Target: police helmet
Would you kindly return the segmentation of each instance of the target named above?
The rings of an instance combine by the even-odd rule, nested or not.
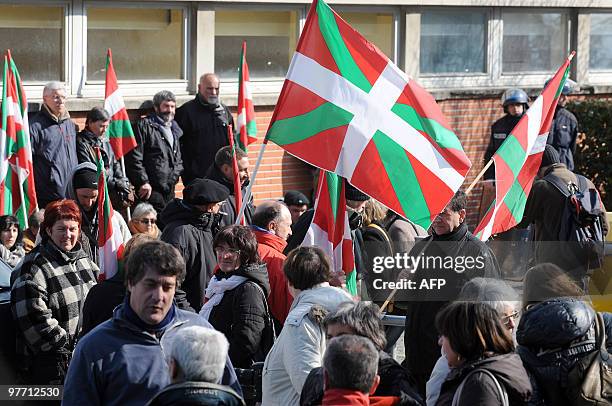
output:
[[[529,100],[526,92],[521,89],[517,88],[512,88],[504,92],[501,99],[502,104],[504,108],[511,104],[523,104],[527,105]]]
[[[568,78],[565,82],[561,92],[564,95],[570,95],[577,86],[577,83],[574,81]],[[545,88],[552,79],[548,79],[545,83]]]

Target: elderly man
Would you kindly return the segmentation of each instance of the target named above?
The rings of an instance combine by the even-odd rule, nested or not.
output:
[[[43,89],[43,104],[41,110],[33,116],[30,122],[30,133],[36,192],[39,207],[43,208],[52,201],[65,198],[65,187],[70,177],[72,169],[78,164],[76,145],[77,126],[72,121],[66,107],[65,102],[67,97],[65,87],[59,82],[50,82]]]
[[[183,176],[183,180],[186,185],[196,178],[204,178],[209,167],[213,165],[216,153],[221,147],[229,145],[228,136],[228,125],[234,126],[233,118],[227,107],[220,101],[219,94],[220,79],[214,73],[207,73],[201,76],[197,93],[194,99],[184,104],[177,110],[176,119],[184,132],[181,142],[181,147],[185,164],[185,170]]]
[[[136,189],[137,195],[140,201],[146,201],[152,205],[157,212],[161,212],[168,202],[175,197],[175,186],[183,170],[183,163],[178,139],[184,134],[174,118],[176,103],[176,99],[173,93],[169,91],[160,91],[154,96],[153,101],[155,112],[137,122],[135,134],[138,146],[126,155],[126,171],[129,179]]]
[[[291,213],[284,203],[277,201],[265,201],[258,206],[253,217],[252,227],[258,243],[258,252],[261,259],[266,264],[270,286],[270,293],[268,300],[270,311],[275,320],[277,327],[282,327],[293,301],[293,297],[290,292],[282,269],[286,256],[282,253],[287,244],[286,240],[291,234]]]
[[[171,381],[161,340],[164,335],[191,324],[198,324],[213,329],[210,325],[193,313],[178,309],[173,301],[176,288],[181,284],[185,274],[185,264],[179,252],[169,244],[159,241],[151,241],[136,247],[128,258],[126,279],[128,292],[124,302],[115,309],[113,318],[98,326],[79,341],[72,358],[64,388],[63,405],[143,405]],[[241,394],[231,362],[226,357],[225,368],[221,382]]]

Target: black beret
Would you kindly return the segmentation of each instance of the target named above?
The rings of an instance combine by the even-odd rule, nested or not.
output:
[[[226,187],[215,181],[208,179],[195,179],[184,189],[183,193],[184,201],[189,204],[198,205],[221,202],[227,199],[229,195],[229,191]]]
[[[543,153],[540,168],[546,167],[556,163],[560,163],[560,159],[558,151],[551,145],[547,144]]]
[[[97,171],[89,168],[83,168],[74,173],[73,180],[73,187],[75,190],[80,188],[97,189],[98,187],[98,180]]]
[[[370,197],[353,186],[347,181],[345,185],[345,196],[347,200],[360,201],[365,201],[369,200]]]
[[[309,205],[310,203],[309,199],[302,193],[298,191],[292,190],[285,192],[284,199],[284,201],[287,206],[292,205],[300,206],[305,205]]]

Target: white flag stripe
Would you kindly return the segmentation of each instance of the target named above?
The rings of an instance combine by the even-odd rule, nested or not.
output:
[[[237,117],[236,124],[237,124],[238,132],[239,133],[241,132],[243,127],[246,127],[246,110],[244,107],[240,112]]]
[[[125,106],[122,95],[120,89],[115,90],[110,96],[105,99],[104,106],[105,110],[107,110],[111,116],[111,117],[121,110],[125,108]]]
[[[370,122],[378,123],[378,128],[411,154],[453,190],[457,190],[465,180],[428,141],[420,133],[390,110],[384,111],[380,109],[380,100],[373,99],[365,92],[351,83],[341,76],[323,67],[311,58],[296,52],[293,58],[286,79],[294,82],[318,95],[322,98],[353,114],[365,112],[367,116],[367,120],[359,118],[358,123]],[[366,132],[359,135],[364,138],[370,138],[374,135],[369,133],[371,127],[367,127]],[[350,179],[353,173],[349,169],[349,173],[339,172],[338,174]],[[395,76],[393,82],[394,83],[401,78]],[[394,73],[398,75],[398,68]]]
[[[244,91],[244,95],[245,99],[250,100],[252,100],[252,95],[250,81],[247,80],[243,82]]]

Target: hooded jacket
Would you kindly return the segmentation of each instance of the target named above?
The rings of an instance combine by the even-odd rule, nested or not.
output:
[[[565,381],[569,370],[573,368],[577,360],[595,350],[595,329],[594,325],[596,314],[589,304],[574,298],[561,298],[550,300],[534,305],[522,315],[516,334],[518,345],[517,351],[520,355],[527,370],[532,374],[536,384],[534,388],[537,396],[531,403],[539,404],[540,398],[544,400],[546,405],[552,406],[570,404],[566,394]],[[612,316],[608,313],[603,313],[606,330],[606,346],[612,352]]]
[[[221,226],[232,225],[235,223],[236,215],[236,200],[233,182],[228,181],[215,163],[208,170],[206,174],[206,179],[214,180],[227,188],[229,195],[226,201],[223,202],[220,211],[225,214],[221,220]],[[244,212],[244,219],[246,224],[251,224],[254,212],[253,199],[252,194],[250,200],[246,206]],[[241,191],[243,198],[249,183],[249,179],[241,185]]]
[[[59,118],[52,115],[44,103],[42,109],[32,117],[29,124],[36,192],[39,207],[45,208],[48,203],[65,197],[65,187],[71,175],[71,171],[78,163],[76,148],[76,137],[77,127],[67,112]]]
[[[470,372],[476,369],[485,369],[492,373],[508,395],[509,404],[515,406],[526,405],[531,395],[532,389],[528,375],[518,354],[510,353],[502,355],[493,356],[475,361],[450,371],[446,381],[442,384],[440,396],[435,406],[451,406],[457,388]],[[493,406],[502,404],[500,394],[493,381],[489,376],[482,373],[476,373],[468,377],[458,400],[458,406],[465,406],[482,405]]]
[[[258,252],[262,261],[266,264],[270,286],[270,292],[268,297],[268,301],[272,315],[282,327],[286,318],[294,298],[290,293],[287,281],[282,268],[286,257],[283,253],[283,250],[287,244],[286,241],[276,235],[255,229],[254,231],[258,244]]]
[[[268,316],[266,309],[266,298],[269,294],[270,288],[265,263],[242,266],[236,271],[227,274],[218,270],[214,278],[221,279],[233,276],[243,276],[248,280],[231,290],[225,291],[221,302],[213,308],[208,320],[215,329],[223,333],[229,341],[229,356],[236,368],[250,368],[254,362],[264,361],[267,349],[262,348],[263,341],[262,339],[265,332]]]
[[[76,141],[77,155],[79,163],[87,162],[96,163],[97,157],[94,148],[97,147],[99,148],[106,172],[107,183],[110,190],[125,190],[129,188],[129,182],[122,169],[120,163],[116,158],[110,143],[106,137],[99,137],[86,128],[77,134]]]
[[[199,312],[203,303],[205,290],[217,264],[216,257],[213,251],[213,238],[219,226],[220,214],[204,213],[186,203],[180,199],[173,199],[166,207],[160,216],[162,221],[166,225],[160,239],[175,246],[182,255],[185,261],[187,271],[185,279],[181,286],[186,294],[186,298],[192,308]]]

